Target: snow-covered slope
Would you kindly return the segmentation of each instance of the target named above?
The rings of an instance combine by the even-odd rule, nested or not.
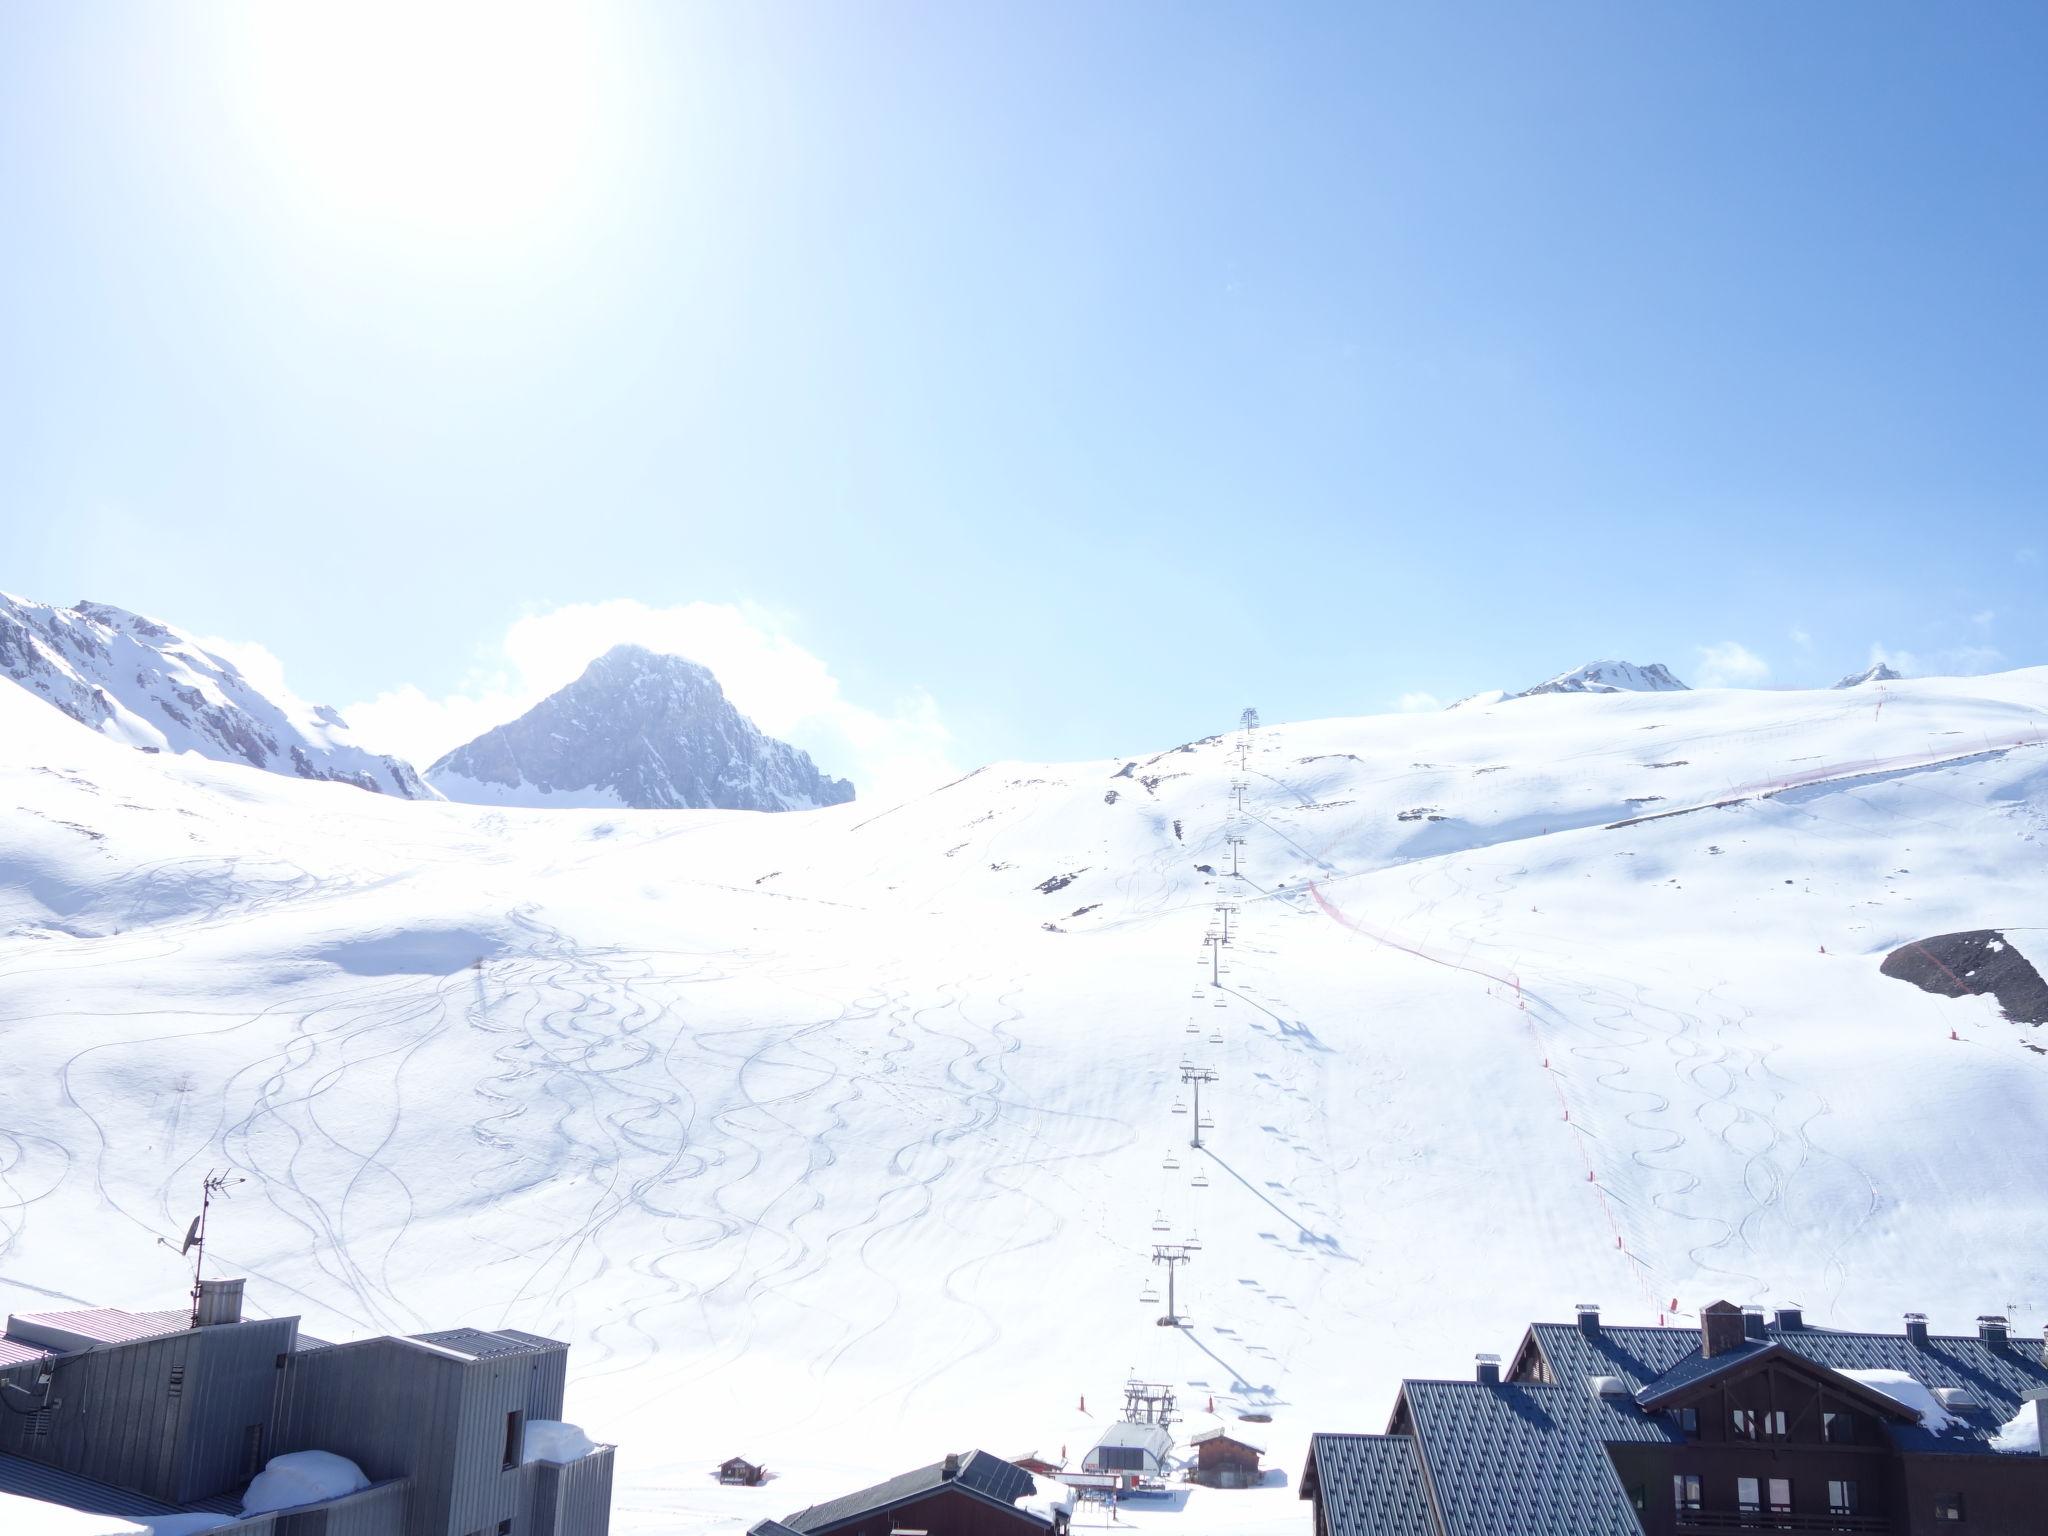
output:
[[[683,658],[622,644],[593,661],[581,676],[512,722],[499,726],[439,759],[427,777],[449,799],[470,803],[553,808],[736,809],[783,811],[851,802],[855,786],[820,774],[807,753],[766,736],[729,702],[710,670]]]
[[[1625,661],[1600,660],[1587,663],[1524,690],[1517,698],[1558,693],[1590,693],[1686,691],[1688,686],[1677,678],[1662,663],[1642,666]]]
[[[0,1299],[173,1306],[187,1283],[172,1252],[208,1166],[248,1177],[213,1214],[214,1256],[260,1307],[301,1313],[322,1336],[455,1323],[525,1327],[574,1341],[571,1417],[621,1447],[621,1532],[731,1531],[967,1446],[1080,1455],[1129,1369],[1176,1386],[1196,1414],[1270,1413],[1271,1464],[1292,1478],[1312,1428],[1378,1429],[1400,1374],[1451,1375],[1584,1299],[1629,1322],[1719,1298],[1801,1304],[1818,1324],[1884,1324],[1917,1307],[1946,1329],[2019,1300],[2014,1326],[2037,1329],[2048,1288],[2048,1205],[2035,1154],[2048,1132],[2047,1038],[1980,995],[1940,996],[1879,970],[1909,940],[1982,932],[2048,960],[2048,670],[1891,684],[1882,703],[1836,690],[1553,694],[1436,714],[1294,723],[1091,764],[997,764],[907,803],[794,812],[538,812],[399,802],[115,747],[14,690],[2,690],[0,1018],[11,1067],[0,1110]],[[1138,1529],[1300,1531],[1294,1488],[1195,1493],[1183,1512],[1123,1511]],[[1191,1327],[1155,1327],[1153,1242],[1200,1240],[1177,1288]],[[1180,1063],[1213,1068],[1205,1152],[1189,1148]],[[740,1453],[779,1470],[765,1489],[717,1489],[707,1469]],[[1209,949],[1228,902],[1231,944]]]
[[[163,623],[103,604],[83,602],[65,609],[0,593],[0,672],[75,720],[118,741],[147,752],[188,752],[306,779],[328,780],[408,798],[432,798],[416,771],[402,760],[365,751],[354,743],[342,716],[327,706],[308,707],[293,697],[267,695],[252,686],[231,662],[206,650],[191,637]]]

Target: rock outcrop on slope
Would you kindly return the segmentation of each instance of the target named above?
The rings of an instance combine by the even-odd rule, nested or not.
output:
[[[347,783],[363,789],[408,798],[434,798],[414,767],[400,759],[372,753],[356,745],[343,718],[333,709],[266,694],[251,684],[233,664],[167,624],[108,605],[82,601],[66,609],[0,593],[0,673],[89,728],[145,751],[191,753],[299,778]]]
[[[733,706],[708,668],[683,658],[622,644],[592,662],[581,676],[512,722],[501,725],[439,759],[428,771],[428,780],[449,799],[472,803],[546,807],[712,808],[775,811],[814,808],[853,800],[853,784],[821,774],[807,753],[767,736]]]

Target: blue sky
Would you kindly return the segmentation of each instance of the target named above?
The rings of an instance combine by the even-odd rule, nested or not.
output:
[[[1693,681],[1827,683],[1883,650],[1927,672],[2048,662],[2044,245],[2048,243],[2048,9],[2017,5],[680,5],[512,13],[255,9],[13,2],[0,17],[0,587],[45,599],[104,599],[274,652],[298,693],[360,709],[408,750],[553,675],[534,651],[712,630],[800,671],[843,715],[776,701],[773,664],[743,702],[824,753],[1076,758],[1151,749],[1223,726],[1248,702],[1272,719],[1361,712],[1527,682],[1598,655],[1663,661]]]

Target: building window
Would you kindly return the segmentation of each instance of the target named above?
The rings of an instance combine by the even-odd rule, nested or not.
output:
[[[1787,1425],[1786,1414],[1781,1410],[1772,1410],[1761,1415],[1762,1431],[1766,1437],[1783,1439],[1787,1434]]]
[[[1769,1512],[1776,1514],[1788,1514],[1792,1512],[1792,1502],[1791,1483],[1789,1479],[1775,1477],[1768,1480]]]
[[[1737,1508],[1742,1513],[1761,1513],[1761,1486],[1758,1478],[1745,1476],[1737,1478]]]
[[[513,1528],[512,1519],[508,1518],[500,1521],[497,1528],[497,1536],[511,1536]]]
[[[1964,1500],[1961,1492],[1937,1495],[1935,1502],[1935,1520],[1945,1522],[1962,1522],[1964,1518]]]
[[[506,1414],[506,1422],[503,1467],[508,1470],[516,1468],[520,1463],[523,1446],[524,1411],[514,1411]]]
[[[174,1399],[182,1396],[185,1373],[185,1368],[182,1363],[171,1367],[169,1371],[167,1396]]]
[[[1823,1412],[1823,1438],[1826,1442],[1836,1444],[1852,1444],[1857,1439],[1855,1414],[1839,1411]]]
[[[1829,1513],[1839,1515],[1857,1514],[1860,1510],[1856,1481],[1852,1480],[1829,1480],[1828,1487]]]
[[[1696,1438],[1698,1433],[1698,1413],[1696,1408],[1686,1407],[1674,1410],[1674,1416],[1678,1429],[1689,1438]]]
[[[1759,1438],[1759,1414],[1753,1409],[1736,1408],[1731,1410],[1731,1437],[1752,1440]]]
[[[1673,1485],[1674,1507],[1678,1512],[1696,1512],[1702,1509],[1701,1478],[1692,1474],[1675,1474],[1672,1479]]]

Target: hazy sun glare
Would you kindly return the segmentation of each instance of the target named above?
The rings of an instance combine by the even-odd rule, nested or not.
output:
[[[465,240],[512,237],[562,217],[598,166],[618,149],[612,98],[617,86],[616,12],[579,5],[436,0],[422,5],[373,0],[349,5],[261,5],[231,13],[241,104],[258,151],[271,160],[296,197],[329,219],[400,237]]]

